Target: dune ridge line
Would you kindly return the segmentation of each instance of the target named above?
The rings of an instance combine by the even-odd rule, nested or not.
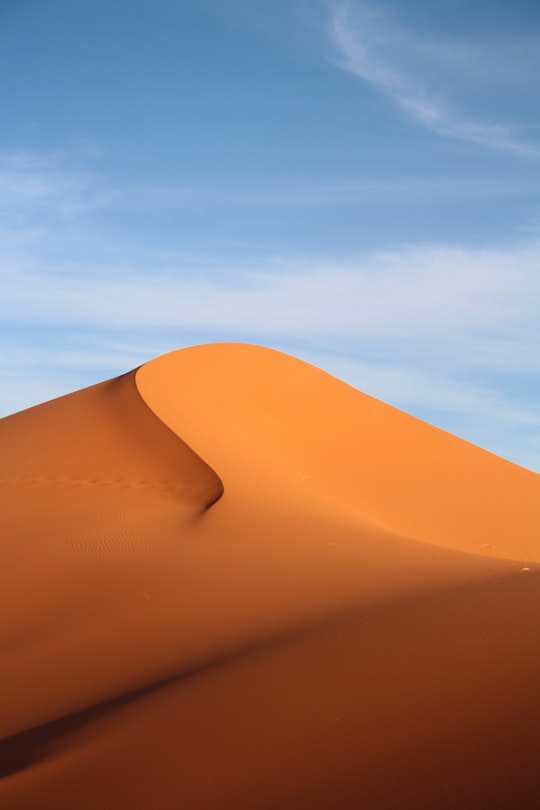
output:
[[[210,344],[169,353],[116,378],[0,420],[0,568],[5,574],[0,596],[0,763],[0,805],[7,810],[96,810],[167,810],[179,806],[195,810],[344,810],[364,806],[380,810],[453,810],[457,807],[534,808],[538,791],[535,738],[540,731],[539,496],[538,476],[359,392],[319,369],[280,352],[246,344]]]

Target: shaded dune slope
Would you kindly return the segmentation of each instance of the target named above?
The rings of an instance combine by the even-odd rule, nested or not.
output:
[[[221,480],[190,448],[157,419],[140,398],[131,373],[0,420],[0,489],[2,524],[0,568],[6,575],[1,592],[0,635],[3,680],[0,734],[15,733],[101,699],[108,699],[130,684],[129,666],[136,635],[122,650],[121,634],[140,633],[141,610],[148,615],[145,569],[155,554],[153,528],[159,521],[179,531],[197,520],[222,493]],[[140,686],[135,667],[134,687]]]
[[[314,368],[278,352],[234,343],[185,349],[157,359],[128,375],[0,421],[5,526],[2,550],[8,575],[1,652],[6,696],[2,708],[0,801],[10,810],[31,808],[255,808],[536,807],[535,738],[540,730],[540,705],[536,687],[540,673],[539,477],[379,402]]]

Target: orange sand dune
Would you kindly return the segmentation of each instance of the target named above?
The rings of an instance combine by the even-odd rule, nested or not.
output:
[[[0,806],[6,810],[124,808],[216,810],[371,808],[536,808],[538,803],[537,749],[540,730],[540,485],[538,476],[366,396],[317,369],[278,352],[239,344],[200,346],[163,356],[132,373],[0,420],[1,567],[0,626]]]

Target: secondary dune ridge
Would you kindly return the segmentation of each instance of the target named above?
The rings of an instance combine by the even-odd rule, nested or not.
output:
[[[539,784],[536,762],[540,717],[540,531],[538,476],[362,394],[316,368],[275,351],[241,344],[216,344],[171,352],[128,374],[0,420],[0,496],[2,504],[0,647],[0,804],[8,810],[39,808],[333,808],[536,807]]]

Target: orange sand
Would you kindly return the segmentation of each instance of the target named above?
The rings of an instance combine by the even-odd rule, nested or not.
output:
[[[537,763],[540,728],[540,477],[366,396],[321,371],[276,351],[238,344],[201,346],[165,355],[131,373],[0,420],[1,575],[0,614],[0,806],[5,810],[177,810],[335,810],[393,808],[536,808],[540,783]]]

